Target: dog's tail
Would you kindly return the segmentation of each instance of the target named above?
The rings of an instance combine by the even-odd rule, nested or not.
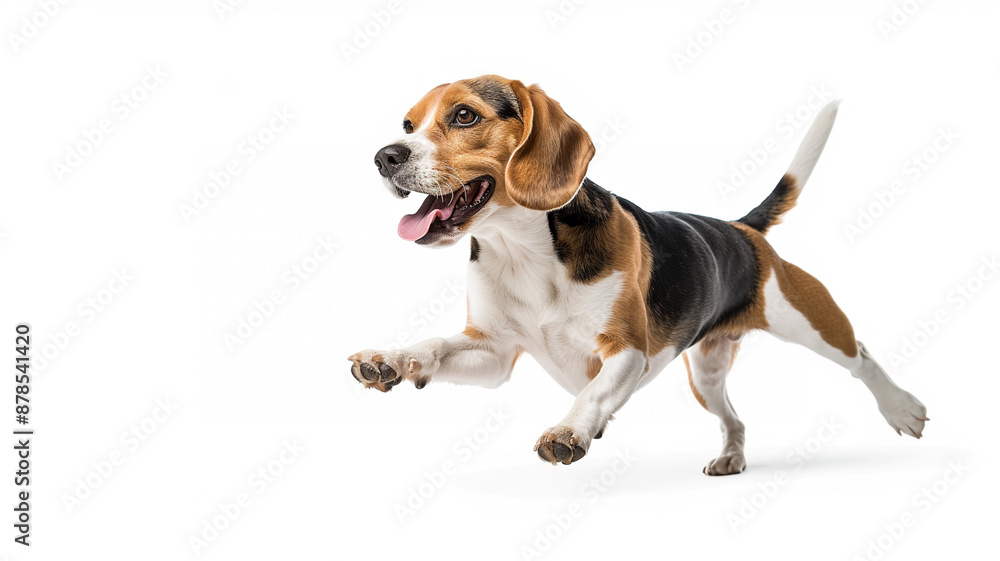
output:
[[[839,104],[839,99],[828,104],[821,109],[798,149],[789,168],[768,197],[739,221],[765,234],[770,227],[780,222],[780,217],[794,206],[803,187],[810,176],[826,143],[833,126]]]

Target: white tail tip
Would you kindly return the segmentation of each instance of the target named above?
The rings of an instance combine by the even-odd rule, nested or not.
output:
[[[840,102],[839,98],[821,108],[799,147],[786,173],[795,177],[798,189],[802,188],[809,178],[824,148],[833,126]]]

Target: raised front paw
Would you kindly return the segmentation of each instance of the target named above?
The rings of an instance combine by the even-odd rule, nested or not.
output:
[[[558,462],[567,465],[580,459],[586,455],[589,440],[577,434],[571,429],[567,427],[554,427],[547,430],[538,440],[535,446],[535,450],[541,459],[554,465]]]
[[[382,352],[371,350],[366,350],[347,357],[352,363],[351,371],[354,377],[367,388],[373,388],[386,393],[405,379],[413,380],[418,389],[423,388],[426,383],[426,379],[420,377],[420,364],[413,358],[409,358],[398,352]]]

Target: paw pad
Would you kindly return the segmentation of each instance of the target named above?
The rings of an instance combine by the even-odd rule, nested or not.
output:
[[[363,385],[367,388],[374,388],[383,392],[387,392],[400,383],[403,379],[394,368],[384,361],[384,357],[380,354],[370,354],[362,352],[351,356],[348,360],[352,362],[352,375]]]
[[[579,460],[586,455],[586,450],[581,444],[581,439],[574,434],[572,430],[564,428],[558,428],[547,431],[538,441],[535,446],[535,450],[541,459],[553,464],[560,463],[566,465]]]

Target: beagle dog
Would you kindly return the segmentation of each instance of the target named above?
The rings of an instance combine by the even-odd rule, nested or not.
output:
[[[366,387],[386,392],[406,379],[420,389],[432,381],[495,387],[507,381],[521,352],[529,352],[560,385],[577,397],[568,413],[538,439],[534,449],[545,462],[569,464],[585,456],[594,439],[600,438],[613,414],[678,355],[682,355],[696,401],[722,421],[723,449],[702,471],[709,475],[735,474],[745,470],[744,428],[727,395],[725,380],[745,333],[761,329],[783,340],[800,344],[845,368],[871,390],[881,413],[895,431],[919,438],[927,419],[924,404],[894,383],[855,336],[849,320],[817,279],[778,256],[764,236],[796,202],[827,140],[838,108],[834,102],[821,110],[776,188],[760,205],[738,220],[728,221],[679,212],[648,212],[585,177],[595,149],[588,133],[539,87],[491,75],[435,87],[404,115],[402,137],[378,151],[374,161],[390,194],[403,199],[416,192],[425,197],[416,212],[400,219],[397,234],[405,240],[432,247],[449,247],[469,233],[471,249],[468,271],[468,321],[463,331],[449,338],[433,338],[400,350],[365,350],[350,356],[353,376]]]

